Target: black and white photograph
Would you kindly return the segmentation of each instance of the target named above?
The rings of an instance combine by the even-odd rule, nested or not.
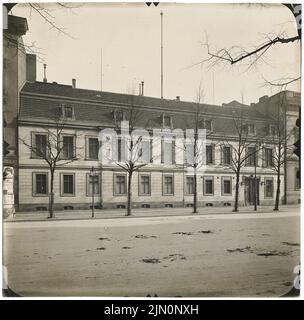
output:
[[[101,2],[8,2],[2,4],[2,158],[2,294],[3,298],[80,297],[165,298],[278,298],[300,296],[301,130],[301,4],[281,3]]]

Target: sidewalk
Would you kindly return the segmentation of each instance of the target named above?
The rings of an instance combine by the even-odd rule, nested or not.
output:
[[[192,208],[166,208],[132,209],[132,216],[126,216],[126,209],[107,209],[99,210],[95,209],[94,215],[94,219],[128,218],[145,217],[157,217],[189,215],[232,214],[255,213],[252,206],[250,207],[240,207],[238,212],[232,212],[233,208],[231,207],[202,207],[198,208],[199,213],[193,214],[192,212]],[[73,220],[82,220],[92,219],[92,214],[91,210],[74,210],[68,211],[61,211],[55,212],[53,219],[48,219],[49,214],[47,211],[41,212],[17,212],[14,216],[12,215],[4,219],[4,222],[34,221]],[[282,205],[277,213],[284,212],[300,211],[300,206],[296,205],[288,205],[284,206]],[[258,213],[266,213],[273,212],[273,206],[259,206],[257,212]]]

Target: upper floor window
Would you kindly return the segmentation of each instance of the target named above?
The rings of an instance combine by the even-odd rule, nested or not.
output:
[[[209,164],[213,164],[214,162],[214,149],[213,145],[207,145],[206,148],[206,163]]]
[[[99,143],[98,138],[88,138],[88,158],[91,159],[97,160],[98,158],[99,147]]]
[[[47,134],[35,133],[33,134],[32,151],[33,151],[32,154],[33,157],[37,157],[41,158],[45,157],[45,156],[47,152]]]
[[[264,148],[264,166],[269,167],[273,167],[273,149],[271,148]]]
[[[222,149],[222,164],[226,165],[230,165],[231,163],[231,147],[229,146],[223,146]]]
[[[247,124],[247,134],[253,135],[254,133],[255,135],[255,125],[253,124]]]
[[[175,139],[173,136],[172,139],[166,139],[164,137],[161,141],[161,163],[170,164],[176,163],[175,162]]]
[[[75,137],[72,135],[64,135],[66,136],[62,136],[62,147],[61,154],[62,152],[61,158],[64,159],[71,159],[75,157],[75,148],[74,143]]]
[[[66,104],[62,104],[62,114],[63,118],[68,119],[73,119],[74,117],[74,111],[73,107]]]
[[[248,147],[246,151],[247,152],[246,157],[246,165],[251,166],[252,166],[256,165],[257,155],[257,151],[255,147]]]

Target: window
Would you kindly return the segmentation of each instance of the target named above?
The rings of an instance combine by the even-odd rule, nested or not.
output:
[[[126,156],[127,144],[127,140],[124,138],[119,137],[118,140],[117,149],[118,147],[117,158],[118,162],[122,162],[126,161],[127,157]]]
[[[204,128],[208,131],[212,131],[212,121],[210,120],[205,120],[204,123]]]
[[[256,148],[254,147],[248,147],[247,150],[246,161],[246,165],[249,166],[254,166],[256,164],[257,156]]]
[[[175,140],[173,136],[171,140],[168,138],[164,139],[164,137],[161,142],[161,163],[170,164],[176,163],[175,162]]]
[[[115,122],[120,122],[125,120],[125,112],[120,110],[116,110],[114,113],[114,118]]]
[[[98,138],[88,138],[88,158],[91,159],[97,160],[98,158],[99,147],[99,143]]]
[[[231,163],[231,147],[227,146],[224,146],[222,150],[222,164],[226,165],[230,165]]]
[[[214,188],[213,177],[204,177],[203,184],[204,182],[203,190],[204,188],[204,195],[213,195],[214,193]]]
[[[142,195],[149,195],[151,194],[150,185],[150,175],[140,175],[139,178],[139,194]]]
[[[214,153],[213,155],[214,149],[212,145],[207,145],[206,148],[206,163],[209,164],[213,164],[214,162]]]
[[[265,178],[265,198],[273,198],[273,179],[271,178]]]
[[[163,126],[166,127],[171,127],[172,121],[172,120],[171,116],[165,115],[163,115]]]
[[[247,127],[247,134],[251,134],[251,135],[255,134],[255,125],[253,124],[248,124]]]
[[[276,127],[274,125],[270,125],[269,128],[269,133],[271,136],[275,136],[276,134]]]
[[[66,119],[73,119],[74,117],[74,111],[72,106],[69,106],[65,104],[62,104],[62,116]]]
[[[98,195],[100,193],[100,189],[99,176],[100,175],[96,174],[92,176],[91,174],[87,174],[87,195],[92,195],[93,192]]]
[[[186,194],[190,195],[193,194],[194,194],[194,177],[186,177]]]
[[[264,151],[264,163],[266,167],[272,167],[273,165],[273,150],[270,148],[265,148]]]
[[[173,195],[174,193],[173,180],[173,176],[163,176],[163,194],[166,195]]]
[[[33,176],[33,195],[40,196],[47,196],[48,194],[48,174],[46,173],[34,173]]]
[[[114,176],[115,186],[114,184],[115,195],[122,195],[126,194],[126,176],[124,175],[116,175]]]
[[[300,173],[300,172],[299,168],[296,168],[295,177],[295,189],[298,190],[301,188]]]
[[[149,139],[143,138],[140,145],[138,157],[140,159],[138,160],[144,163],[148,163],[152,162],[152,141]]]
[[[74,196],[75,194],[75,181],[74,174],[62,174],[62,191],[61,195],[64,196]]]
[[[222,177],[222,195],[230,195],[232,194],[231,177]]]
[[[47,134],[34,134],[34,145],[33,156],[41,158],[45,156],[47,151]]]
[[[63,136],[62,139],[62,145],[63,143],[62,150],[62,159],[71,159],[75,157],[74,152],[74,136],[68,135],[70,136]]]

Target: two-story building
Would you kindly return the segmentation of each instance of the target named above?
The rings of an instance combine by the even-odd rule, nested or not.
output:
[[[46,150],[51,135],[58,130],[58,119],[64,119],[64,126],[60,128],[61,155],[54,176],[54,201],[56,210],[89,209],[92,205],[92,192],[94,196],[94,206],[101,208],[125,208],[127,200],[127,174],[115,162],[103,164],[98,158],[102,145],[98,138],[101,130],[109,128],[116,129],[120,121],[128,120],[131,108],[142,114],[136,124],[136,128],[144,128],[151,132],[155,129],[193,129],[193,123],[198,107],[197,103],[147,97],[142,95],[133,95],[77,89],[75,79],[71,85],[35,81],[26,83],[20,94],[20,112],[18,122],[19,148],[19,202],[18,207],[19,211],[36,210],[47,210],[49,202],[50,184],[50,173],[47,163],[35,153],[33,147]],[[253,156],[248,157],[241,171],[239,200],[241,205],[253,205],[256,188],[258,205],[274,205],[277,176],[273,166],[273,153],[276,147],[268,136],[272,134],[273,118],[260,110],[256,105],[248,106],[233,102],[220,106],[200,104],[200,126],[207,131],[205,150],[206,162],[203,170],[199,171],[197,187],[199,206],[232,206],[235,194],[235,173],[232,168],[234,146],[239,142],[235,122],[236,116],[242,115],[249,142],[243,152],[252,152]],[[161,207],[182,207],[192,206],[194,186],[193,174],[189,173],[181,151],[185,152],[175,141],[167,143],[151,143],[151,160],[133,175],[132,188],[133,207],[138,208]],[[281,201],[284,197],[284,184],[281,184]],[[89,174],[93,166],[97,174]]]

